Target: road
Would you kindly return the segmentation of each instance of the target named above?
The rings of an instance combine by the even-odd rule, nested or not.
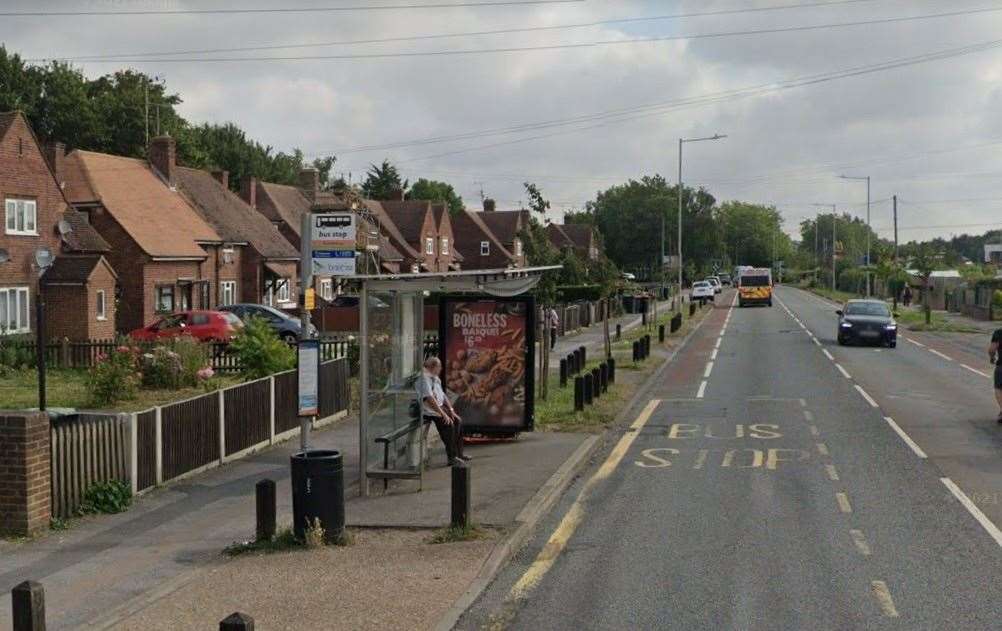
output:
[[[894,349],[845,348],[834,345],[835,306],[798,290],[778,287],[773,308],[733,309],[728,292],[627,415],[628,422],[564,497],[531,542],[462,619],[457,628],[568,629],[998,629],[1002,615],[1002,535],[994,525],[1002,522],[991,494],[1002,492],[1002,432],[995,423],[990,381],[976,373],[975,355],[954,357],[917,338]]]

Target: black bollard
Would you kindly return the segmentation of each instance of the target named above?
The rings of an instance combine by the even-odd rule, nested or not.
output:
[[[583,378],[584,380],[584,401],[585,405],[591,405],[593,402],[593,382],[591,373],[586,373]]]
[[[451,515],[451,525],[455,528],[466,528],[470,527],[471,507],[471,485],[470,466],[465,462],[459,462],[451,466],[452,482]]]
[[[638,342],[634,341],[632,345],[632,362],[636,363],[638,360]]]
[[[574,382],[574,407],[575,411],[579,411],[583,410],[584,404],[584,381],[582,376],[576,376]]]
[[[568,367],[566,359],[561,359],[559,366],[559,384],[561,388],[565,387],[567,385],[568,373]]]
[[[690,317],[694,317],[696,310],[696,304],[692,303],[690,303],[689,308],[689,313]]]
[[[46,631],[44,589],[40,583],[33,581],[24,581],[16,586],[11,590],[12,606],[12,631]]]
[[[592,378],[593,390],[593,398],[598,399],[601,397],[602,391],[600,374],[600,370],[597,366],[596,368],[591,369],[590,374]]]
[[[580,349],[575,349],[573,352],[575,359],[575,372],[580,373],[583,368],[583,364],[581,356]]]
[[[603,362],[599,367],[599,373],[601,390],[604,394],[608,389],[608,367],[607,362]]]
[[[582,345],[579,348],[581,356],[581,367],[583,370],[587,363],[587,354],[586,347]]]
[[[223,620],[219,624],[219,631],[254,631],[254,620],[251,616],[239,612],[235,612]]]
[[[647,322],[647,315],[646,311],[642,311],[642,325],[646,326]]]
[[[611,385],[615,383],[615,358],[611,358],[607,360],[608,370],[608,381]]]
[[[664,343],[666,334],[665,328],[665,324],[661,324],[658,329],[659,333],[659,343]]]
[[[569,375],[574,375],[578,372],[576,364],[576,355],[577,354],[573,353],[568,354],[566,359],[568,366],[568,371]]]
[[[621,338],[622,332],[620,323],[616,323],[616,330],[615,337],[618,342]]]
[[[262,479],[256,485],[256,540],[261,541],[269,541],[274,537],[276,530],[276,486],[274,481],[270,479]]]
[[[645,359],[650,356],[651,343],[651,339],[652,339],[650,334],[645,336],[645,343],[644,353]]]

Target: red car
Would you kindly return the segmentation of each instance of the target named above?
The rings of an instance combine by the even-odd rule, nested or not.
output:
[[[132,331],[129,335],[133,339],[140,341],[154,341],[160,339],[176,337],[183,335],[188,335],[200,341],[228,341],[232,339],[237,329],[241,328],[243,324],[239,318],[231,313],[216,311],[187,311],[164,316],[146,327]]]

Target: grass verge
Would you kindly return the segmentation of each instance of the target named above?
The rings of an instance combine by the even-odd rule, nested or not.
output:
[[[927,324],[925,320],[925,313],[920,309],[899,307],[899,312],[896,318],[899,324],[912,331],[945,332],[972,333],[982,333],[980,329],[951,321],[942,314],[935,311],[931,313],[931,321]]]
[[[467,541],[483,540],[490,536],[490,532],[476,524],[469,524],[466,526],[450,526],[436,531],[427,542],[431,544],[443,544]]]
[[[277,531],[271,539],[236,542],[224,548],[223,554],[230,557],[234,557],[250,553],[260,553],[264,554],[294,551],[304,551],[312,548],[296,538],[291,527],[287,527]],[[353,545],[355,540],[353,533],[346,529],[339,538],[327,545],[344,546]]]

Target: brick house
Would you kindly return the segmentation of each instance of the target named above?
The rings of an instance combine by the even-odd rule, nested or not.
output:
[[[455,240],[455,248],[463,257],[463,268],[468,269],[493,269],[513,267],[518,265],[516,258],[508,251],[498,238],[487,226],[478,212],[466,210],[451,219]]]
[[[404,254],[405,268],[411,271],[443,272],[455,269],[458,263],[454,247],[455,241],[449,214],[445,205],[421,200],[408,200],[406,201],[380,201],[371,205],[379,212],[376,216],[382,228],[390,235],[394,245]],[[397,243],[396,239],[402,239],[402,243]]]
[[[279,291],[281,282],[291,282],[290,299],[295,297],[295,281],[300,254],[272,223],[229,189],[229,177],[226,171],[209,172],[180,166],[178,170],[179,186],[193,207],[205,221],[209,223],[224,241],[223,266],[239,265],[239,283],[228,276],[219,276],[218,305],[242,302],[265,303]]]
[[[0,331],[12,334],[28,333],[34,330],[34,306],[41,290],[47,302],[47,336],[80,339],[110,336],[115,317],[114,304],[115,274],[104,257],[110,247],[86,221],[86,217],[70,210],[63,193],[63,147],[60,143],[40,144],[23,115],[18,112],[0,113],[0,197],[3,201],[3,230],[0,235]],[[93,262],[94,272],[83,285],[52,285],[48,281],[81,265],[80,256]],[[54,262],[41,279],[35,257],[40,250],[55,255]],[[72,323],[60,323],[70,314],[74,315]],[[103,301],[103,310],[98,310],[98,301]]]
[[[478,214],[484,223],[514,258],[517,266],[524,267],[526,263],[522,242],[520,236],[521,232],[529,227],[530,219],[528,210],[502,211],[495,211],[494,200],[489,199],[484,202],[485,210]]]
[[[118,311],[115,330],[124,332],[147,325],[162,313],[218,306],[219,280],[241,283],[239,256],[227,252],[229,246],[197,212],[178,189],[178,171],[174,138],[158,137],[151,141],[149,161],[79,150],[66,155],[66,196],[75,209],[85,214],[89,222],[112,247],[107,257],[118,274]]]
[[[598,238],[594,227],[586,224],[558,224],[550,223],[546,229],[547,235],[551,243],[559,250],[570,249],[580,258],[584,260],[598,261],[601,251]]]

